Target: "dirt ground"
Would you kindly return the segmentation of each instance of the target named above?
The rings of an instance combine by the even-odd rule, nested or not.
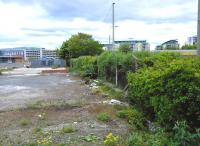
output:
[[[20,72],[17,76],[9,75],[0,76],[0,145],[4,146],[15,145],[25,145],[29,146],[31,143],[43,145],[41,144],[57,145],[61,144],[69,146],[102,146],[105,136],[110,132],[120,137],[122,142],[126,137],[128,130],[128,126],[126,122],[116,117],[116,109],[109,105],[102,104],[101,101],[106,100],[106,99],[100,96],[91,94],[91,89],[83,83],[80,78],[72,76],[68,74],[34,75],[24,75],[20,76]],[[107,113],[111,119],[109,122],[102,122],[97,119],[97,115],[103,112]],[[63,131],[66,126],[74,129],[71,132]]]

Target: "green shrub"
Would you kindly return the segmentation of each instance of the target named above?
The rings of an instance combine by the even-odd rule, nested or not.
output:
[[[86,77],[95,78],[97,77],[97,58],[94,56],[84,56],[74,59],[71,60],[71,71],[73,71],[79,73],[82,77]]]
[[[117,113],[117,117],[122,118],[127,120],[129,124],[130,124],[134,127],[132,128],[143,129],[144,127],[145,119],[142,113],[138,111],[135,109],[127,108],[129,109],[122,110],[118,112]]]
[[[155,54],[148,52],[134,52],[136,53],[131,52],[127,53],[119,52],[103,52],[99,57],[89,56],[84,56],[74,59],[71,60],[71,69],[69,69],[73,72],[79,73],[81,76],[86,77],[94,78],[99,77],[104,78],[104,79],[113,83],[115,82],[116,72],[116,66],[117,68],[118,76],[118,80],[119,86],[124,87],[127,85],[127,73],[131,71],[135,71],[139,68],[146,66],[145,63],[149,64],[148,63],[148,58],[152,57]]]
[[[136,131],[132,134],[129,136],[128,141],[128,146],[168,146],[168,140],[169,140],[167,135],[161,130],[155,133],[151,133],[144,131],[146,132]]]
[[[181,53],[166,52],[160,52],[162,53],[157,53],[145,59],[145,64],[148,65],[149,65],[149,62],[152,62],[153,64],[153,66],[155,66],[159,68],[161,66],[167,66],[168,63],[178,60],[183,59],[183,57],[179,54]]]
[[[166,54],[164,54],[164,58],[160,53],[160,59],[165,61],[157,62],[151,67],[146,67],[141,69],[135,73],[131,73],[128,75],[129,87],[129,98],[132,104],[143,110],[146,115],[151,118],[154,119],[164,126],[172,128],[176,121],[186,120],[189,125],[194,128],[196,127],[200,127],[200,105],[199,107],[200,101],[200,59],[191,59],[185,60],[178,57],[175,61],[176,55],[170,55],[168,58]]]
[[[173,129],[173,134],[174,132],[172,139],[171,137],[171,142],[170,144],[174,146],[198,146],[200,143],[200,132],[199,130],[195,130],[197,131],[192,133],[188,130],[190,129],[188,125],[187,125],[185,121],[181,121],[183,122],[176,122],[176,123]]]
[[[97,66],[98,64],[99,77],[101,77],[108,81],[112,82],[113,83],[115,82],[116,72],[116,68],[117,66],[118,76],[118,81],[119,85],[123,87],[124,86],[127,84],[127,79],[126,77],[128,72],[130,71],[134,71],[135,69],[135,65],[136,59],[132,53],[127,53],[127,54],[120,52],[104,52],[98,57]]]
[[[98,120],[104,122],[109,122],[111,120],[110,116],[106,113],[100,113],[97,117]]]

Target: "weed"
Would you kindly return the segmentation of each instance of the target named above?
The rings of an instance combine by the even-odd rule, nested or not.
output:
[[[44,138],[40,140],[37,140],[37,144],[40,146],[51,146],[53,142],[52,141],[52,137],[50,136],[45,138]]]
[[[76,129],[74,127],[70,126],[64,126],[61,131],[63,133],[72,133],[76,131]]]
[[[106,113],[100,113],[97,117],[98,120],[104,122],[109,122],[111,120],[110,116]]]
[[[111,133],[110,133],[105,137],[104,144],[106,146],[119,146],[119,137],[117,136],[115,136]]]
[[[30,121],[26,119],[21,119],[20,121],[20,125],[24,127],[29,125],[30,123]]]
[[[43,131],[42,128],[38,127],[34,127],[36,128],[32,128],[34,129],[32,130],[34,134],[39,133]]]
[[[119,89],[115,88],[112,86],[108,84],[109,85],[105,84],[101,86],[100,89],[102,93],[104,93],[108,94],[108,95],[110,99],[114,99],[121,100],[123,96],[123,92]]]
[[[90,135],[82,136],[79,138],[87,142],[93,142],[99,139],[96,135],[92,134],[88,134]]]

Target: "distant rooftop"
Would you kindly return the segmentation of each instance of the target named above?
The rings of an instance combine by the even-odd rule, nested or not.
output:
[[[164,42],[162,45],[175,43],[178,43],[178,40],[171,40]]]
[[[13,48],[0,48],[0,50],[27,50],[31,49],[32,50],[44,49],[46,48],[33,47],[15,47]]]

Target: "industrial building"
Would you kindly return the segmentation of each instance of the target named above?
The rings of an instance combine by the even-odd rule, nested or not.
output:
[[[46,50],[45,48],[27,47],[20,47],[18,48],[12,48],[0,49],[0,62],[3,63],[18,63],[29,62],[35,60],[40,60],[44,58],[50,58],[57,59],[59,58],[56,52],[58,51],[54,50]]]
[[[22,63],[24,62],[24,58],[25,52],[23,49],[16,48],[14,49],[7,48],[9,49],[1,49],[0,52],[0,63]]]

